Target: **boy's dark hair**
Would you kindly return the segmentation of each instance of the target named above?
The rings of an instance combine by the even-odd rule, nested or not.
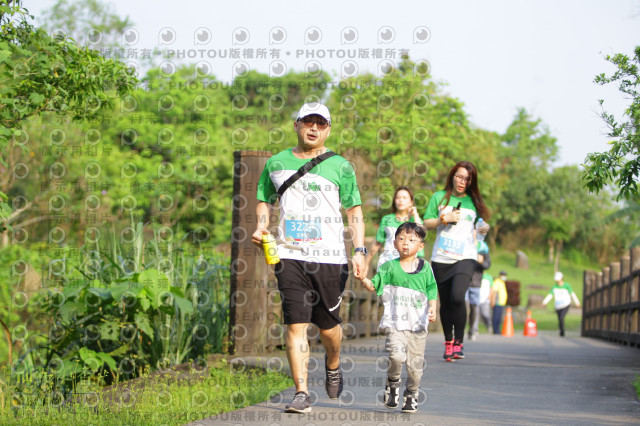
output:
[[[426,230],[423,226],[413,222],[405,222],[398,227],[396,232],[394,238],[397,238],[401,233],[414,234],[419,237],[423,242],[426,236]]]

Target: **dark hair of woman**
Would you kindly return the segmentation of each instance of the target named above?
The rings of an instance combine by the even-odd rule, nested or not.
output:
[[[459,168],[463,168],[467,170],[469,175],[470,180],[467,184],[465,192],[470,196],[477,212],[477,217],[482,217],[486,222],[490,217],[490,211],[486,206],[478,187],[478,175],[476,167],[471,162],[465,161],[460,161],[449,172],[444,189],[446,193],[442,201],[442,205],[448,205],[453,191],[453,179],[455,174]]]

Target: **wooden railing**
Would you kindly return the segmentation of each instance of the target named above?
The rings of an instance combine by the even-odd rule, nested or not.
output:
[[[582,336],[600,338],[626,345],[640,347],[640,246],[630,250],[629,255],[622,256],[619,262],[614,262],[600,271],[584,271],[584,281],[582,331]]]

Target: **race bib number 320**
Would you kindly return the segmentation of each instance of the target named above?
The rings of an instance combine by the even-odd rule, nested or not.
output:
[[[308,221],[298,220],[286,220],[285,222],[286,228],[285,235],[287,242],[308,243],[318,241],[322,239],[320,223],[313,223]]]

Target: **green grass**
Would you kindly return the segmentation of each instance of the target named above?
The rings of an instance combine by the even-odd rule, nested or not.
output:
[[[520,281],[520,304],[519,313],[514,313],[514,330],[521,333],[524,325],[524,318],[529,294],[536,294],[544,297],[554,284],[553,277],[554,273],[553,264],[549,263],[545,253],[537,249],[523,249],[529,260],[529,269],[520,269],[515,267],[516,256],[514,251],[504,249],[497,246],[491,253],[492,265],[487,272],[496,277],[501,270],[505,270],[508,275],[508,280]],[[570,283],[582,304],[583,298],[583,270],[596,270],[600,268],[597,264],[572,261],[561,258],[559,270],[563,272],[565,282]],[[532,318],[536,320],[538,330],[558,331],[558,325],[557,315],[553,308],[553,299],[545,308],[532,309]],[[570,311],[565,318],[565,328],[567,332],[579,332],[581,327],[581,314]],[[546,286],[547,290],[530,289],[526,287],[532,284],[540,284]]]
[[[293,385],[292,378],[279,373],[260,370],[249,370],[242,372],[233,372],[226,368],[212,368],[208,376],[203,380],[195,379],[177,383],[173,380],[156,381],[140,388],[130,389],[135,402],[120,402],[90,394],[86,401],[64,408],[57,407],[52,405],[36,407],[17,408],[9,394],[0,410],[1,423],[13,425],[63,425],[67,426],[97,424],[102,426],[115,425],[180,425],[212,416],[224,412],[228,412],[269,399],[283,390]],[[115,392],[116,397],[127,395],[127,390]]]
[[[528,290],[526,287],[531,284],[541,284],[546,286],[549,290],[554,283],[553,278],[554,271],[553,264],[549,263],[545,253],[543,253],[538,249],[523,250],[527,255],[529,262],[529,269],[520,269],[515,267],[515,261],[516,257],[515,252],[496,247],[491,253],[492,266],[487,272],[496,277],[500,270],[505,270],[508,274],[508,279],[521,282],[521,305],[526,305],[527,301],[527,296],[532,293],[544,295],[549,291],[539,290]],[[559,269],[564,273],[564,281],[570,283],[580,300],[582,301],[583,287],[583,272],[588,269],[595,270],[600,270],[600,265],[591,263],[582,263],[574,262],[561,258]]]
[[[632,383],[636,391],[638,399],[640,399],[640,376],[636,375],[635,379]]]

